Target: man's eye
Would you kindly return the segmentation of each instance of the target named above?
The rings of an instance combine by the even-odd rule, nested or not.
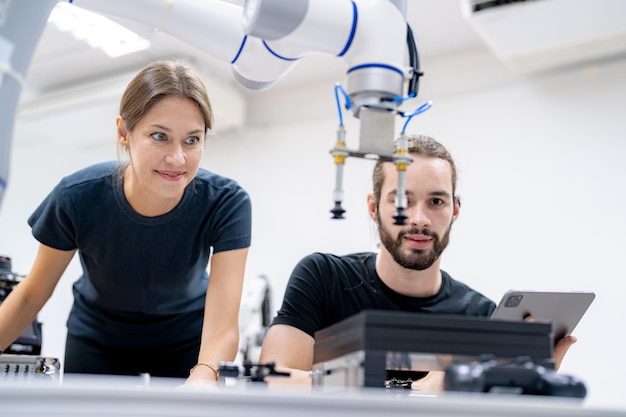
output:
[[[438,198],[434,198],[433,200],[432,198],[432,204],[435,205],[440,205],[444,204],[444,201],[442,199]]]
[[[158,133],[154,133],[150,136],[154,139],[158,141],[162,141],[167,139],[167,137],[164,133],[156,132]]]

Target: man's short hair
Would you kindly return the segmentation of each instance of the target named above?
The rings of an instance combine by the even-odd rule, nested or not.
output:
[[[457,172],[455,163],[451,155],[443,145],[428,135],[420,134],[408,136],[408,151],[410,155],[418,155],[424,157],[442,159],[448,161],[451,167],[452,177],[452,186],[453,196],[455,196],[457,177]],[[388,162],[378,160],[374,168],[372,176],[374,198],[377,204],[380,202],[382,186],[385,179],[384,172],[382,168],[383,164]]]

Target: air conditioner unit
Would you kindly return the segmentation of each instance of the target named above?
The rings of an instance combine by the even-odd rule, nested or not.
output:
[[[528,73],[615,56],[626,52],[626,0],[461,0],[464,15],[491,51],[511,68],[519,72]]]

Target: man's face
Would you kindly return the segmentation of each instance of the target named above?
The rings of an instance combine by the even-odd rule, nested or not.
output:
[[[384,165],[385,178],[381,191],[381,196],[377,210],[374,203],[375,214],[379,229],[380,237],[384,250],[388,251],[395,261],[404,268],[416,270],[425,270],[434,264],[448,245],[451,226],[458,214],[458,209],[453,196],[451,167],[447,161],[440,159],[415,156],[413,162],[407,167],[406,180],[407,207],[405,211],[407,217],[406,224],[402,226],[393,224],[393,216],[396,212],[395,198],[397,187],[397,174],[395,166],[390,163]]]

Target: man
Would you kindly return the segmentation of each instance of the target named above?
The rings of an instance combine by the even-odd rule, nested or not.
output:
[[[395,165],[389,162],[377,162],[373,172],[373,192],[367,200],[369,214],[378,227],[381,244],[379,253],[368,252],[339,256],[315,253],[302,259],[294,269],[287,286],[282,306],[266,336],[259,359],[261,363],[275,362],[277,367],[289,370],[292,376],[291,381],[310,383],[307,371],[313,367],[314,333],[366,309],[394,310],[489,317],[495,308],[495,303],[440,269],[441,255],[448,245],[450,231],[460,212],[460,198],[456,194],[456,166],[449,152],[438,142],[428,136],[411,136],[409,140],[408,150],[414,161],[407,167],[405,181],[407,202],[405,226],[394,225],[397,173]],[[418,384],[421,389],[438,390],[441,386],[443,373],[432,372]],[[575,339],[571,337],[562,339],[555,350],[555,358],[558,367],[564,354]]]

